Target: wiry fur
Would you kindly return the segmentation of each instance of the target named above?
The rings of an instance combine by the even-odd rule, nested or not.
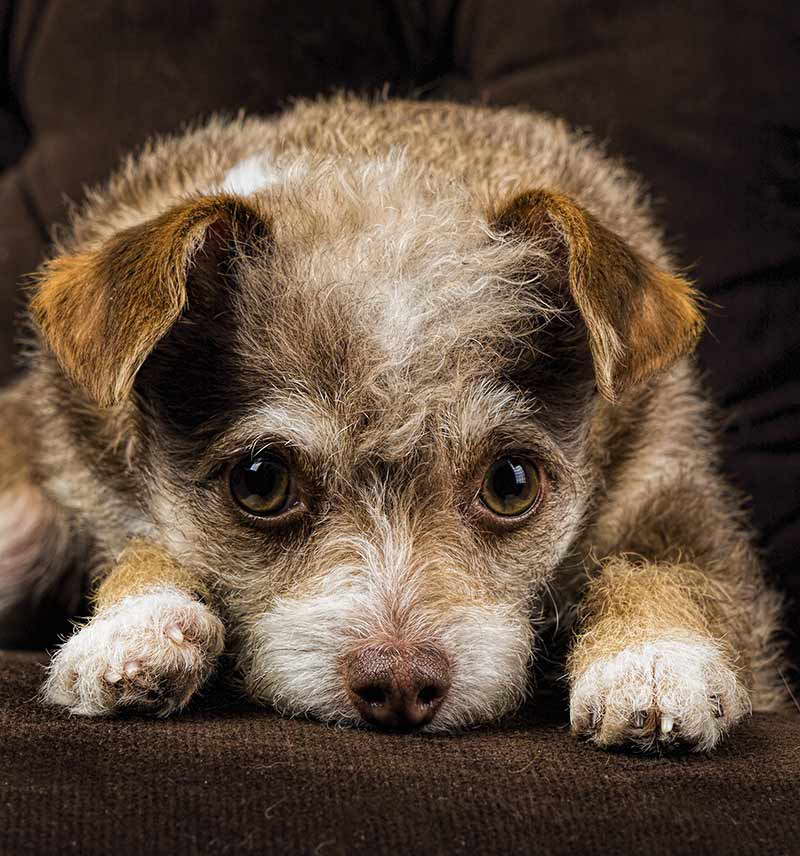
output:
[[[451,688],[436,718],[438,729],[494,719],[520,701],[526,688],[526,668],[531,653],[530,623],[515,605],[484,603],[468,593],[468,580],[461,581],[463,601],[458,596],[458,555],[448,555],[446,548],[435,552],[416,550],[413,533],[387,520],[377,520],[378,539],[357,536],[337,538],[330,549],[352,558],[327,570],[315,589],[296,597],[282,596],[251,630],[243,645],[248,690],[254,697],[270,702],[287,712],[307,712],[328,720],[355,723],[360,719],[349,700],[341,674],[341,661],[367,643],[374,647],[427,646],[434,641],[446,651],[454,667]]]
[[[693,291],[675,272],[634,177],[560,122],[516,111],[404,102],[372,103],[345,98],[298,105],[279,119],[220,121],[149,146],[88,200],[41,274],[32,309],[42,335],[12,407],[31,409],[27,435],[3,423],[0,506],[10,520],[20,496],[44,497],[82,547],[87,574],[103,582],[96,615],[57,652],[45,693],[78,713],[103,713],[137,702],[163,713],[182,706],[211,669],[222,639],[217,613],[249,694],[286,712],[348,723],[358,720],[344,685],[343,663],[362,646],[436,646],[451,670],[451,688],[428,729],[451,729],[497,717],[524,697],[536,646],[535,617],[545,617],[551,589],[567,609],[587,590],[569,663],[575,729],[606,745],[680,737],[698,750],[710,748],[749,708],[777,709],[777,599],[765,587],[735,495],[718,475],[706,406],[685,358],[701,328]],[[238,512],[226,488],[227,467],[244,454],[269,448],[291,459],[304,503],[284,525],[256,525]],[[494,520],[477,498],[484,472],[499,454],[523,451],[539,463],[545,488],[535,512],[515,524]],[[0,570],[16,589],[35,578],[34,560],[18,561],[25,526],[0,526]],[[191,660],[180,659],[166,628],[190,612],[201,618]],[[145,698],[136,688],[136,674],[160,685],[167,693]],[[114,680],[130,661],[140,664],[127,683]]]

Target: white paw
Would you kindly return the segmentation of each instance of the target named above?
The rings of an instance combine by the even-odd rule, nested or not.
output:
[[[47,702],[68,707],[72,713],[86,715],[103,715],[124,709],[166,715],[183,707],[209,676],[223,647],[224,633],[222,623],[205,605],[173,588],[159,588],[147,593],[126,597],[112,607],[99,613],[69,638],[56,653],[49,667],[49,674],[43,689],[43,697]]]
[[[695,751],[711,750],[732,726],[750,710],[748,694],[718,647],[702,638],[665,638],[626,648],[618,654],[594,662],[573,682],[570,699],[571,724],[574,733],[587,737],[600,746],[630,745],[647,750],[671,744],[685,746]]]

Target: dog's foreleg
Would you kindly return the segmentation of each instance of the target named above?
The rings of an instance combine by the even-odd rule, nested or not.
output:
[[[743,608],[735,600],[740,593],[692,564],[650,562],[623,556],[606,561],[589,585],[582,607],[582,622],[568,665],[571,688],[571,718],[573,730],[602,746],[630,744],[646,749],[669,743],[682,743],[698,751],[712,749],[724,734],[749,711],[751,677],[741,638],[745,634]]]
[[[159,547],[140,540],[131,543],[95,593],[95,614],[64,643],[54,656],[43,692],[46,701],[68,707],[75,714],[100,715],[123,709],[133,709],[158,715],[166,715],[183,707],[208,678],[223,647],[224,635],[223,625],[207,604],[207,593],[202,583]]]

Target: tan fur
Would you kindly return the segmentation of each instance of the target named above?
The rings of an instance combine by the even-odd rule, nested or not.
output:
[[[0,492],[8,492],[17,486],[31,480],[31,461],[20,457],[19,450],[27,447],[26,437],[29,433],[29,424],[32,417],[26,400],[24,387],[19,384],[0,392]]]
[[[208,599],[208,590],[196,574],[189,572],[163,550],[142,539],[137,539],[132,541],[119,558],[113,569],[103,579],[93,596],[94,608],[99,611],[109,608],[124,598],[143,593],[156,588],[167,586],[201,599]]]
[[[499,717],[525,697],[539,638],[555,624],[578,635],[568,666],[574,731],[604,745],[713,747],[749,710],[781,708],[778,599],[765,585],[737,496],[719,475],[710,415],[687,358],[702,327],[694,288],[678,275],[634,176],[560,121],[514,110],[341,98],[298,104],[277,119],[214,120],[179,137],[157,141],[127,161],[105,188],[92,192],[39,279],[32,306],[40,340],[3,426],[0,501],[15,532],[18,507],[10,485],[25,484],[48,504],[47,529],[82,557],[82,578],[100,582],[96,614],[55,654],[46,698],[83,714],[105,714],[130,705],[163,714],[183,706],[211,672],[225,634],[245,691],[282,712],[355,725],[360,719],[343,677],[349,657],[379,645],[440,652],[451,673],[448,693],[427,730],[450,730]],[[226,478],[237,461],[264,449],[283,458],[294,477],[296,502],[282,519],[253,521],[234,503]],[[493,519],[478,497],[484,475],[499,456],[529,456],[546,486],[532,514],[512,521]],[[29,578],[47,550],[46,538],[32,546],[6,535],[0,557],[27,557],[12,587]],[[38,530],[38,514],[24,508],[26,532]],[[567,621],[585,594],[577,624]]]
[[[677,628],[720,641],[733,661],[738,660],[739,640],[729,638],[730,628],[727,617],[733,607],[725,588],[716,586],[706,574],[691,566],[661,565],[639,561],[634,558],[615,557],[602,565],[602,571],[588,586],[581,603],[583,618],[568,663],[569,672],[578,676],[591,662],[599,658],[614,655],[626,647],[650,640]]]

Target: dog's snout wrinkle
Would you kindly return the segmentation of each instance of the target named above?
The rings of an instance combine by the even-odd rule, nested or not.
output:
[[[349,658],[345,665],[345,679],[349,696],[357,711],[366,722],[384,729],[405,730],[420,728],[433,720],[450,687],[450,668],[446,657],[438,649],[405,647],[389,648],[376,646],[363,649]]]

